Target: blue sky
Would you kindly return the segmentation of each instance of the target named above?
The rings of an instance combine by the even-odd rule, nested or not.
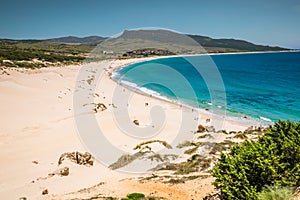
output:
[[[174,0],[121,0],[117,1],[111,0],[107,1],[101,0],[1,0],[0,7],[0,38],[26,39],[31,38],[37,39],[58,37],[71,35],[80,36],[98,35],[103,36],[111,36],[119,33],[126,29],[132,29],[144,27],[158,27],[175,30],[183,33],[198,34],[208,36],[215,38],[230,38],[243,39],[260,44],[277,45],[292,48],[300,48],[300,0],[254,0],[250,1],[236,0],[188,0],[184,1]]]

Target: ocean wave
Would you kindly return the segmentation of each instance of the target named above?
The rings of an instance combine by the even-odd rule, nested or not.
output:
[[[229,120],[245,123],[250,125],[252,124],[263,125],[261,124],[268,125],[272,120],[270,119],[265,117],[259,116],[259,118],[251,117],[242,113],[233,110],[219,105],[215,105],[210,102],[206,102],[201,105],[203,106],[197,107],[199,106],[195,107],[184,101],[176,100],[163,96],[159,93],[158,92],[145,87],[142,87],[135,83],[129,81],[121,80],[117,80],[120,84],[121,85],[136,92],[154,97],[163,100],[183,106],[190,109],[196,110],[203,113],[214,115],[221,118],[225,118]],[[211,106],[210,110],[205,110],[205,104]],[[263,123],[259,120],[262,120],[266,123]],[[222,111],[221,113],[217,112],[219,111],[223,110]],[[226,113],[226,111],[230,113],[231,114]]]
[[[171,100],[166,97],[162,96],[158,92],[142,86],[140,86],[135,83],[128,81],[123,80],[119,81],[120,84],[134,91],[144,94],[151,96],[153,96],[161,99],[170,101]]]
[[[268,118],[260,116],[259,117],[260,119],[268,122],[272,122],[272,120]]]
[[[139,89],[138,87],[138,90],[145,93],[153,96],[162,97],[159,93],[155,91],[144,87],[140,87]]]
[[[118,80],[119,79],[121,75],[119,71],[117,70],[116,70],[112,71],[112,73],[110,75],[110,77],[114,80]]]
[[[138,87],[138,85],[132,82],[127,81],[123,80],[120,80],[119,82],[120,84],[131,88],[132,89],[137,89]]]
[[[201,107],[195,107],[189,104],[183,100],[184,101],[176,100],[163,96],[159,93],[158,92],[145,87],[141,87],[135,83],[128,81],[123,80],[119,80],[120,85],[121,85],[136,92],[147,95],[176,104],[199,112],[208,114],[213,115],[221,119],[227,118],[226,119],[228,120],[240,122],[247,124],[249,124],[249,126],[254,124],[261,125],[261,122],[257,121],[259,119],[251,118],[253,117],[247,118],[243,117],[246,115],[240,113],[237,115],[228,115],[226,114],[227,109],[223,110],[225,108],[222,106],[216,106],[209,102],[207,102],[203,103]],[[205,109],[205,104],[212,106],[212,108],[208,110]],[[260,117],[263,118],[265,122],[272,122],[269,118]],[[216,111],[218,110],[222,110],[226,112],[222,112],[220,113]]]

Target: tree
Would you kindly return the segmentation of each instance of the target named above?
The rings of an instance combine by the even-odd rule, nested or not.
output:
[[[266,131],[264,136],[260,137],[258,141],[247,141],[240,145],[232,147],[229,154],[222,154],[218,162],[213,169],[213,175],[216,179],[214,185],[221,190],[222,199],[257,199],[257,193],[261,191],[265,186],[272,185],[295,187],[300,186],[300,121],[296,123],[289,121],[278,121]]]

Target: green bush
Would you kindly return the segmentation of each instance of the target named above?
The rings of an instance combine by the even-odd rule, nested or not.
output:
[[[132,193],[127,195],[128,199],[133,200],[137,200],[146,198],[145,197],[145,195],[141,193]]]
[[[293,193],[293,189],[289,187],[271,186],[267,186],[259,193],[258,194],[258,200],[291,200],[292,198]]]
[[[258,192],[261,192],[264,187],[268,185],[275,185],[295,187],[300,185],[300,121],[296,123],[289,121],[279,121],[267,130],[264,136],[260,137],[258,141],[254,142],[247,141],[240,145],[232,147],[229,154],[222,154],[220,159],[213,169],[213,175],[216,179],[214,185],[221,190],[222,199],[258,199]]]

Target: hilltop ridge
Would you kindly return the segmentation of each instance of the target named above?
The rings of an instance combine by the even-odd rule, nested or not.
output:
[[[20,67],[31,68],[73,64],[81,63],[86,59],[98,60],[105,56],[109,56],[115,58],[142,57],[154,55],[188,54],[211,53],[247,52],[252,51],[279,51],[290,50],[280,47],[258,45],[244,40],[230,39],[214,39],[206,36],[196,35],[181,34],[166,30],[125,30],[122,34],[117,37],[111,38],[96,36],[79,37],[73,36],[45,39],[24,39],[20,40],[8,39],[0,39],[0,66],[11,67]],[[98,48],[96,52],[92,51],[100,44],[101,48]],[[110,52],[110,55],[103,55],[103,52]]]

